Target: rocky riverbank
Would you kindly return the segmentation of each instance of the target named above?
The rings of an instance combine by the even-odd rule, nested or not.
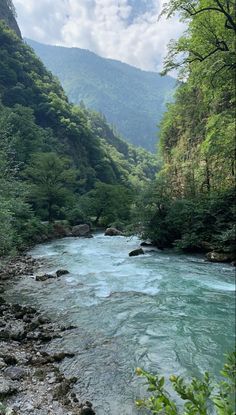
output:
[[[37,415],[95,415],[91,402],[81,402],[74,389],[77,378],[66,378],[60,371],[58,365],[63,359],[73,359],[74,354],[67,350],[60,350],[56,353],[50,354],[45,351],[46,345],[56,337],[62,337],[65,330],[74,330],[76,327],[69,327],[59,326],[40,314],[36,309],[6,302],[4,298],[4,292],[7,284],[21,275],[32,275],[35,268],[40,266],[39,262],[29,256],[25,255],[7,262],[0,270],[0,415],[24,415],[28,414]]]

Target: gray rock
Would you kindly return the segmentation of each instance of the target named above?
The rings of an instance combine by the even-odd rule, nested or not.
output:
[[[15,383],[10,380],[9,380],[2,376],[0,376],[0,398],[3,398],[16,392],[17,392],[18,389]]]
[[[24,339],[26,335],[24,328],[24,326],[20,321],[19,323],[13,322],[13,323],[4,328],[0,330],[0,339],[3,340],[10,340],[20,341]]]
[[[0,371],[6,367],[6,363],[5,363],[4,359],[0,358]]]
[[[27,375],[27,370],[24,368],[20,367],[16,367],[12,366],[13,367],[8,367],[4,372],[4,374],[8,377],[13,380],[19,380],[23,378]]]
[[[139,249],[136,249],[130,252],[129,255],[131,257],[135,256],[144,255],[144,252],[142,248],[137,248]]]
[[[232,254],[223,253],[215,252],[214,251],[206,254],[207,259],[212,262],[229,262],[233,260],[233,258]]]
[[[123,235],[122,232],[115,228],[109,227],[111,228],[107,228],[105,232],[105,236],[121,236]]]
[[[56,277],[50,274],[45,274],[43,275],[37,275],[35,278],[36,281],[47,281],[45,280],[56,278]]]
[[[75,226],[72,229],[72,235],[76,237],[85,237],[89,235],[90,235],[90,226],[86,224],[83,224]]]

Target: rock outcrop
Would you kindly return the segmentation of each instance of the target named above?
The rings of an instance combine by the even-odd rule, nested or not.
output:
[[[72,227],[72,235],[76,237],[90,237],[91,235],[90,226],[87,224],[82,224],[80,225],[79,225]]]
[[[227,253],[222,253],[211,251],[213,252],[208,252],[206,255],[206,257],[209,261],[214,262],[230,262],[234,260],[235,259],[233,254]]]
[[[17,35],[18,37],[22,38],[21,32],[17,23],[15,16],[15,12],[13,4],[11,6],[11,2],[9,2],[5,0],[0,0],[0,20],[2,20],[6,23],[8,27],[14,31]]]
[[[111,228],[107,228],[105,232],[105,236],[121,236],[123,235],[122,232],[115,228],[109,227]]]

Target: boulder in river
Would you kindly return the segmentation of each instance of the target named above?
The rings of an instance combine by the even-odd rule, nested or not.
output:
[[[56,271],[56,275],[58,278],[64,275],[70,274],[69,273],[69,271],[68,270],[60,269]]]
[[[36,281],[45,281],[49,279],[53,279],[56,278],[54,275],[50,274],[45,274],[41,275],[37,275],[35,278]]]
[[[229,262],[233,260],[233,255],[229,253],[221,253],[212,251],[206,254],[207,259],[212,262]]]
[[[111,227],[109,228],[107,228],[105,232],[105,236],[119,236],[123,235],[122,232],[115,228]]]
[[[142,248],[138,248],[134,250],[129,253],[130,258],[131,257],[134,256],[144,255],[144,252]]]
[[[144,242],[146,241],[140,243],[141,248],[142,247],[145,247],[149,248],[150,246],[150,248],[155,246],[150,242]]]
[[[89,237],[91,235],[90,230],[90,226],[87,224],[83,224],[75,226],[72,229],[72,235],[75,237]]]

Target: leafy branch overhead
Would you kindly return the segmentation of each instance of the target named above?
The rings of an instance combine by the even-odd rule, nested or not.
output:
[[[168,72],[173,69],[177,69],[182,68],[181,75],[185,77],[197,62],[201,66],[202,74],[212,80],[215,77],[224,76],[225,72],[232,71],[236,68],[236,56],[234,38],[236,30],[235,5],[233,1],[229,0],[196,0],[192,1],[188,0],[172,0],[167,3],[165,3],[160,17],[165,16],[169,18],[176,14],[180,15],[181,19],[188,25],[185,35],[181,37],[178,41],[172,41],[169,46],[169,52],[165,60],[163,74]]]

